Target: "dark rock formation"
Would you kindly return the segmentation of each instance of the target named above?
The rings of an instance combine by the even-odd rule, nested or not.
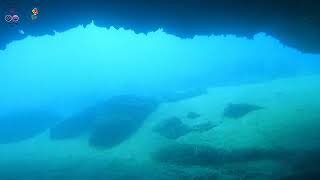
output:
[[[31,138],[37,135],[42,133],[51,127],[61,119],[55,114],[51,112],[39,110],[32,110],[28,111],[24,110],[25,111],[14,112],[4,115],[0,117],[0,142],[1,144],[18,142],[24,140]]]
[[[291,174],[286,177],[282,179],[284,180],[288,180],[309,179],[320,179],[320,169],[319,165],[320,157],[320,149],[314,148],[316,149],[302,150],[301,151],[297,150],[293,153],[296,155],[292,158],[290,158],[291,163],[292,167],[292,174]]]
[[[158,104],[158,102],[150,98],[140,97],[129,95],[122,95],[113,97],[106,101],[86,109],[82,112],[75,115],[61,122],[51,129],[51,139],[58,139],[73,138],[79,136],[85,132],[91,131],[91,135],[89,141],[90,145],[96,147],[103,147],[105,148],[112,147],[119,144],[133,134],[141,126],[148,115],[154,111]]]
[[[209,121],[207,122],[198,124],[191,127],[192,131],[197,132],[205,132],[210,130],[216,126],[216,125]]]
[[[105,122],[95,126],[92,131],[89,140],[89,144],[92,146],[100,148],[110,148],[114,146],[118,145],[122,142],[127,139],[138,130],[143,123],[145,119],[146,118],[139,118],[137,119],[123,116],[119,116],[118,118],[114,117],[109,119]]]
[[[248,113],[262,109],[264,108],[256,105],[248,104],[234,104],[230,103],[224,110],[223,115],[225,117],[237,119],[242,117],[248,114]]]
[[[171,117],[171,118],[166,119],[161,122],[153,128],[153,131],[156,132],[162,136],[167,138],[170,139],[178,139],[178,138],[187,134],[191,132],[202,132],[207,131],[213,128],[214,126],[213,124],[209,122],[196,125],[191,127],[192,126],[188,126],[182,122],[179,118],[175,117]]]
[[[87,24],[94,20],[97,25],[103,27],[115,26],[116,28],[121,27],[128,29],[132,29],[137,32],[149,32],[161,28],[165,31],[183,37],[191,37],[197,34],[234,34],[238,36],[243,36],[250,37],[259,32],[264,32],[275,37],[285,44],[306,52],[320,53],[320,14],[319,12],[320,2],[315,0],[237,0],[223,0],[219,1],[205,0],[192,0],[184,1],[182,5],[180,0],[154,0],[146,2],[145,0],[113,0],[103,1],[99,0],[83,1],[72,1],[54,0],[40,1],[36,0],[30,1],[17,0],[13,1],[4,1],[0,7],[0,11],[4,13],[11,8],[15,8],[20,13],[22,21],[18,26],[13,28],[4,23],[0,23],[0,47],[3,48],[7,43],[17,39],[22,39],[29,35],[36,36],[47,34],[53,34],[54,31],[60,32],[77,26],[80,24]],[[32,22],[29,17],[25,14],[31,10],[34,6],[39,7],[41,12],[37,22]],[[57,12],[63,12],[63,21],[57,17]],[[26,34],[20,35],[17,29],[23,29]]]
[[[169,139],[176,139],[189,133],[190,131],[191,133],[191,128],[183,123],[180,119],[176,117],[174,117],[164,120],[159,124],[153,128],[153,131],[156,132],[162,136],[163,136]]]
[[[164,163],[186,166],[212,166],[224,164],[228,163],[245,162],[261,160],[277,160],[281,161],[287,155],[286,152],[279,151],[270,151],[255,149],[244,149],[229,151],[220,150],[209,146],[203,145],[181,144],[174,144],[172,145],[166,146],[157,150],[156,152],[152,154],[152,158],[156,161]]]
[[[320,173],[319,169],[315,169],[317,170],[306,171],[297,173],[294,173],[285,177],[284,177],[280,180],[316,180],[320,179]]]
[[[82,112],[64,120],[60,122],[55,126],[50,129],[50,138],[53,139],[64,139],[73,138],[77,137],[81,135],[85,132],[89,130],[93,123],[96,115],[92,112],[89,110],[94,108],[90,108]]]
[[[195,119],[200,117],[201,115],[195,112],[190,112],[187,114],[187,118],[191,119]]]
[[[319,163],[318,163],[320,160],[320,149],[311,149],[313,150],[297,151],[296,154],[297,154],[295,159],[292,160],[294,160],[293,167],[296,171],[307,171],[311,169],[319,169],[320,171]]]
[[[102,148],[109,148],[115,146],[119,144],[128,138],[138,130],[144,122],[147,117],[154,111],[158,103],[152,99],[138,97],[132,96],[119,96],[110,99],[104,106],[104,110],[99,116],[93,129],[89,142],[91,146]]]
[[[50,137],[53,139],[63,139],[74,138],[79,136],[91,129],[94,123],[101,114],[103,114],[106,109],[105,104],[107,104],[107,102],[103,103],[98,103],[89,107],[88,107],[81,111],[69,117],[58,123],[53,127],[50,130]]]

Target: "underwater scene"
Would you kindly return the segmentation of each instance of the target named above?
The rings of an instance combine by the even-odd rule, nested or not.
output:
[[[320,179],[320,95],[320,54],[307,54],[286,46],[276,39],[262,32],[250,38],[227,35],[196,36],[192,38],[183,38],[167,33],[161,29],[145,34],[122,28],[99,28],[93,22],[87,26],[79,26],[63,32],[56,32],[52,35],[34,36],[11,42],[0,54],[0,180],[182,180],[271,180]]]

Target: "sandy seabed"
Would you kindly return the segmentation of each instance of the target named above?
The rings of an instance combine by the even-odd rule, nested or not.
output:
[[[290,165],[272,161],[245,162],[239,163],[225,164],[218,166],[182,166],[159,163],[153,160],[150,155],[161,147],[175,143],[206,145],[228,151],[235,149],[248,148],[256,148],[272,150],[279,149],[294,151],[320,148],[320,95],[320,76],[309,76],[284,79],[280,79],[265,83],[213,88],[209,89],[207,94],[173,103],[163,103],[156,111],[151,114],[144,124],[135,135],[117,147],[107,150],[101,150],[90,147],[87,143],[87,136],[85,135],[77,139],[58,141],[49,140],[48,132],[29,140],[18,143],[6,145],[0,145],[0,180],[16,180],[91,179],[101,180],[109,179],[202,179],[275,179],[290,174],[291,169]],[[184,123],[191,125],[209,121],[216,124],[216,127],[206,132],[192,132],[173,141],[160,136],[152,131],[152,127],[161,121],[172,116],[176,116],[182,119]],[[240,119],[229,119],[222,116],[223,110],[230,103],[244,103],[255,104],[265,108],[252,112]],[[201,115],[198,119],[186,119],[187,112],[195,112]]]

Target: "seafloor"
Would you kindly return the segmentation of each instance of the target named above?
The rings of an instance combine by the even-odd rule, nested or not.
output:
[[[320,147],[320,76],[309,76],[275,80],[264,83],[238,86],[222,87],[209,89],[207,94],[171,103],[163,103],[151,114],[137,133],[117,147],[107,150],[96,149],[88,145],[86,135],[76,139],[57,141],[50,140],[48,132],[34,138],[14,144],[0,145],[0,180],[18,180],[95,179],[99,180],[112,179],[141,179],[145,180],[158,179],[274,179],[280,179],[303,171],[299,164],[299,155],[303,159],[304,152],[316,152]],[[153,131],[153,127],[162,120],[171,117],[178,117],[186,124],[191,126],[201,122],[211,122],[216,126],[208,131],[195,131],[174,139],[169,139],[162,136]],[[243,103],[259,105],[264,108],[252,112],[240,118],[227,118],[222,116],[225,106],[230,103]],[[232,152],[245,149],[251,149],[267,152],[278,152],[279,156],[274,153],[268,157],[246,159],[225,157],[229,154],[236,156]],[[214,149],[218,149],[227,153],[221,154],[225,158],[217,163],[202,157],[198,151],[206,151],[207,158],[212,158],[209,154]],[[190,111],[201,115],[195,119],[186,117]],[[169,154],[159,157],[165,159],[154,158],[155,154],[159,154],[162,149]],[[188,153],[189,148],[197,149]],[[175,159],[170,162],[170,157]]]

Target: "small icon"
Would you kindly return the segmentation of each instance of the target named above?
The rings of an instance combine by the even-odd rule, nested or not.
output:
[[[31,20],[36,20],[38,17],[37,16],[32,14],[31,16]]]
[[[40,13],[39,12],[38,8],[33,8],[32,10],[32,14],[35,16],[36,16]]]
[[[32,12],[31,19],[32,21],[33,19],[33,21],[38,19],[39,12],[38,8],[33,8],[31,12]]]
[[[6,15],[5,17],[5,21],[8,23],[11,23],[13,19],[14,18],[10,15]]]
[[[19,17],[18,15],[13,15],[12,18],[12,22],[17,23],[18,23],[20,18]]]

